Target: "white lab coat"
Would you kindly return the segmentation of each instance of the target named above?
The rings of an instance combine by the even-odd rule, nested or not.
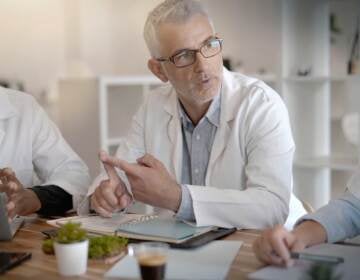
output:
[[[58,129],[31,95],[0,87],[0,168],[11,167],[15,172],[17,177],[24,187],[33,187],[35,175],[36,174],[42,185],[56,185],[73,195],[73,205],[75,210],[78,206],[79,202],[83,200],[89,186],[90,180],[87,166],[82,161],[66,142]]]
[[[260,229],[284,223],[289,213],[289,204],[292,187],[292,164],[294,149],[287,109],[278,94],[261,81],[238,74],[232,73],[224,69],[222,89],[220,125],[216,133],[206,175],[206,186],[189,185],[189,189],[192,197],[197,226],[214,225],[226,227],[249,228]],[[183,140],[176,93],[170,84],[156,90],[150,95],[134,117],[128,136],[118,148],[117,157],[133,162],[138,155],[146,152],[151,154],[161,161],[172,175],[181,183],[183,146]],[[292,195],[290,216],[287,224],[289,228],[305,211],[300,202]],[[104,175],[102,174],[94,182],[87,193],[91,195]]]

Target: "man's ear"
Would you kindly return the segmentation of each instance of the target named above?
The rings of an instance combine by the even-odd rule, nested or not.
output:
[[[163,70],[160,62],[153,58],[152,58],[148,60],[148,67],[151,72],[161,80],[161,81],[166,82],[168,81],[167,75],[165,74]]]

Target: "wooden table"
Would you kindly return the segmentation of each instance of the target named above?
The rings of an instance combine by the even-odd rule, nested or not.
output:
[[[42,241],[44,237],[41,231],[52,227],[46,224],[45,220],[35,218],[27,221],[24,227],[22,227],[11,242],[0,242],[0,251],[19,251],[32,252],[32,256],[31,260],[25,262],[21,265],[9,271],[4,275],[0,277],[4,279],[15,279],[28,278],[48,280],[63,278],[58,274],[55,256],[51,255],[47,255],[42,252],[41,247]],[[240,250],[231,267],[228,277],[228,279],[247,279],[248,274],[260,268],[261,264],[256,259],[252,250],[252,241],[259,235],[259,231],[253,230],[245,230],[239,231],[225,238],[225,240],[240,240],[244,242]],[[112,266],[101,261],[96,261],[90,260],[88,264],[88,269],[86,274],[79,277],[74,277],[74,279],[102,279],[105,272]],[[64,279],[72,279],[70,276]]]

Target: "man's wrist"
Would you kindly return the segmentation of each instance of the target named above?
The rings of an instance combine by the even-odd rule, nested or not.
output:
[[[182,190],[181,192],[181,187],[180,185],[176,183],[176,186],[174,188],[174,192],[171,196],[169,208],[171,210],[174,212],[177,212],[180,206],[181,202],[181,196]]]
[[[18,214],[22,215],[26,215],[34,213],[40,210],[42,205],[40,200],[36,193],[31,189],[25,189],[23,198],[21,202],[23,204],[21,213]]]
[[[322,225],[315,221],[311,220],[305,220],[305,221],[301,223],[293,230],[293,234],[295,235],[299,242],[301,242],[306,247],[325,242],[326,240],[326,232]]]

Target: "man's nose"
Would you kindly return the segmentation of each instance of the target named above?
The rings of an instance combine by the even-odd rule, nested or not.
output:
[[[196,60],[194,64],[195,73],[196,72],[202,72],[207,68],[207,64],[209,63],[208,59],[203,56],[200,52],[197,52],[196,55]]]

